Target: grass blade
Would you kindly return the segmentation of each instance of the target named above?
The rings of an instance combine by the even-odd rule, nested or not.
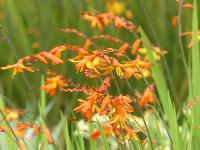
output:
[[[151,62],[155,65],[152,68],[153,78],[156,84],[161,103],[166,114],[169,125],[170,132],[172,136],[173,143],[174,149],[179,150],[181,150],[180,135],[179,137],[178,129],[176,113],[175,109],[170,97],[165,80],[156,60],[151,50],[151,44],[143,30],[141,28],[141,33],[142,39],[145,44],[145,48],[147,49],[147,54],[149,58],[150,62]]]
[[[67,121],[64,117],[62,113],[59,114],[61,114],[61,118],[63,123],[63,128],[64,134],[66,145],[67,150],[73,150],[73,146],[71,141],[68,129],[68,125]]]
[[[99,121],[97,119],[98,128],[99,128],[102,140],[102,143],[105,150],[110,150],[110,149],[109,145],[108,140],[107,140],[102,127]]]
[[[192,33],[193,31],[192,41],[193,45],[192,48],[191,73],[191,91],[192,93],[190,94],[192,97],[193,98],[200,95],[200,58],[199,48],[198,37],[198,12],[197,8],[198,4],[197,5],[197,0],[194,0],[193,3],[193,10],[192,27]],[[194,125],[195,126],[196,126],[200,124],[200,120],[199,116],[200,112],[200,102],[193,107],[192,118],[192,129]],[[192,132],[193,136],[193,140],[190,140],[194,142],[192,145],[195,147],[192,148],[199,148],[200,146],[200,142],[199,144],[200,139],[200,135],[198,131],[195,129],[193,129]]]

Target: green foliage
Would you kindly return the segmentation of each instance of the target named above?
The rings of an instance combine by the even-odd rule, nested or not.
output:
[[[165,112],[167,117],[167,122],[169,123],[169,127],[171,132],[174,146],[174,149],[178,150],[183,149],[179,146],[181,146],[181,143],[179,143],[180,139],[179,140],[180,136],[179,135],[177,121],[176,112],[171,100],[169,93],[167,89],[166,83],[163,76],[161,71],[159,67],[158,66],[157,62],[155,59],[151,50],[151,44],[149,40],[147,38],[143,30],[141,28],[141,35],[146,48],[149,51],[147,52],[150,60],[154,65],[152,68],[153,76],[159,94],[159,98],[158,99],[160,100],[164,110],[164,114]]]
[[[177,36],[178,28],[173,29],[170,25],[172,17],[177,14],[179,7],[175,1],[148,0],[150,1],[138,0],[125,0],[128,8],[132,11],[134,17],[130,20],[137,24],[141,25],[141,37],[147,50],[149,59],[154,65],[152,68],[153,78],[157,90],[153,93],[158,95],[157,99],[159,103],[156,108],[160,117],[156,121],[157,126],[160,127],[160,122],[165,124],[161,127],[166,131],[159,131],[159,137],[157,131],[150,128],[150,133],[155,141],[161,141],[153,147],[157,149],[159,144],[168,141],[167,148],[178,150],[186,149],[197,150],[200,148],[200,132],[198,128],[200,124],[200,103],[197,102],[191,109],[185,111],[184,106],[193,99],[200,97],[200,57],[198,37],[199,24],[198,23],[200,3],[196,0],[193,0],[193,9],[191,13],[189,9],[182,9],[183,13],[181,18],[182,32],[190,31],[192,27],[192,41],[193,45],[191,50],[186,47],[190,39]],[[36,53],[43,49],[47,50],[57,45],[65,43],[72,44],[83,45],[83,41],[73,36],[66,35],[57,31],[62,28],[77,28],[81,31],[85,32],[89,35],[95,35],[100,33],[94,29],[88,28],[89,24],[80,19],[80,13],[86,11],[102,13],[106,11],[106,1],[84,0],[62,0],[58,1],[54,0],[36,0],[32,1],[22,0],[18,1],[14,0],[0,0],[0,23],[4,27],[0,29],[3,40],[0,40],[0,62],[1,66],[14,63],[20,58],[27,55]],[[61,149],[74,150],[99,149],[98,145],[102,144],[105,150],[109,150],[111,146],[104,133],[100,122],[96,122],[100,132],[100,143],[81,133],[75,134],[77,121],[70,123],[66,118],[72,115],[73,108],[77,103],[78,94],[71,94],[67,95],[59,93],[57,97],[51,98],[46,95],[44,91],[37,92],[38,87],[44,84],[44,75],[37,74],[33,77],[30,73],[25,73],[16,77],[16,79],[10,80],[10,73],[0,71],[0,110],[6,107],[19,108],[26,108],[26,111],[30,111],[31,117],[27,119],[37,124],[48,125],[57,138],[52,145],[48,145],[46,138],[42,133],[32,142],[34,149]],[[90,80],[83,80],[81,75],[78,75],[71,71],[73,69],[71,64],[65,64],[54,69],[72,78],[72,80],[83,83],[90,83],[94,86],[97,84]],[[18,149],[11,138],[12,133],[0,133],[0,149]],[[162,59],[163,64],[157,62],[151,50],[153,45],[169,50],[166,59]],[[112,26],[102,32],[105,34],[112,34],[117,37],[121,37],[130,43],[136,38],[131,34],[114,30]],[[180,53],[178,41],[179,37],[183,42],[183,46],[188,62],[188,72],[185,73],[184,68],[183,59]],[[144,146],[138,140],[133,139],[126,146],[131,149],[150,149],[150,145]],[[118,84],[123,93],[127,93],[127,84],[120,80]],[[130,82],[139,88],[143,88],[144,84],[139,81],[131,80]],[[90,123],[88,132],[91,133],[95,128],[94,124]],[[124,148],[118,140],[119,150]],[[148,127],[151,127],[151,118],[147,123]],[[25,144],[28,150],[32,145]],[[114,87],[111,93],[117,93]],[[56,131],[55,126],[62,129]],[[163,132],[167,132],[167,139],[163,133]],[[2,125],[7,124],[3,121]],[[104,45],[110,45],[105,42]],[[166,62],[167,67],[163,65]],[[70,53],[66,55],[74,55]]]
[[[191,88],[190,99],[200,95],[200,58],[198,38],[196,35],[198,35],[198,7],[197,2],[198,1],[194,0],[193,5],[194,6],[193,10],[192,27],[193,36],[192,40],[193,44],[191,58],[192,56],[191,69],[191,83]],[[200,120],[199,117],[200,109],[199,111],[200,104],[198,104],[193,108],[192,117],[192,127],[197,126],[200,124]],[[200,134],[196,129],[192,129],[192,149],[196,149],[196,148],[200,147],[200,145],[198,141],[200,140]]]

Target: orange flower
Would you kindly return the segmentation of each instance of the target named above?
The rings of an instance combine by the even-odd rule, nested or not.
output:
[[[90,39],[86,39],[83,46],[83,49],[88,50],[91,45],[92,45],[92,41]]]
[[[167,52],[166,50],[162,50],[158,47],[154,47],[152,48],[152,52],[153,54],[155,59],[159,61],[161,57],[160,56],[168,53]],[[147,61],[148,61],[148,56],[146,55],[147,53],[147,49],[145,48],[139,48],[138,51],[138,53],[143,54],[145,54],[144,60]]]
[[[150,69],[152,65],[151,63],[144,61],[141,60],[140,57],[137,57],[136,59],[131,62],[124,62],[120,64],[116,65],[115,69],[117,74],[119,77],[128,79],[132,77],[135,77],[137,79],[141,79],[142,77],[146,77],[145,78],[150,76],[151,75],[150,70]]]
[[[16,136],[21,138],[26,139],[25,134],[26,130],[29,128],[31,128],[31,125],[20,122],[17,122],[17,126],[14,128],[13,129],[14,132]]]
[[[135,100],[132,99],[127,96],[123,96],[121,95],[117,97],[119,99],[119,103],[129,112],[133,112],[134,110],[132,106],[129,104],[131,103],[135,101]]]
[[[74,61],[70,60],[71,62],[75,62],[76,64],[76,70],[82,72],[87,68],[92,69],[94,69],[98,74],[98,72],[94,67],[96,64],[98,62],[93,60],[97,57],[94,55],[88,55],[90,56],[85,56],[82,60],[78,61]],[[94,63],[91,62],[95,61],[94,62]]]
[[[103,98],[103,100],[102,100],[100,109],[98,111],[99,115],[106,115],[110,114],[113,109],[111,102],[112,97],[110,96],[105,96],[107,97]]]
[[[123,141],[126,140],[132,140],[130,139],[134,138],[138,139],[136,133],[141,131],[137,130],[134,130],[129,127],[126,125],[117,127],[113,127],[112,125],[103,124],[102,127],[104,134],[107,138],[113,134],[113,133],[119,138]],[[100,133],[99,129],[96,129],[93,133],[92,131],[91,137],[92,139],[97,140],[99,138],[100,134]]]
[[[151,84],[150,86],[146,88],[142,97],[139,103],[139,107],[142,108],[143,108],[145,104],[151,103],[155,103],[156,101],[156,100],[152,91],[152,90],[154,86],[154,84]]]
[[[105,136],[107,137],[113,133],[113,127],[110,125],[103,124],[102,126],[104,133]],[[97,129],[91,134],[91,138],[95,140],[97,140],[99,138],[100,134],[100,133],[99,129]]]
[[[136,32],[137,34],[138,30],[136,26],[131,23],[133,22],[127,21],[122,17],[116,16],[113,17],[114,23],[115,25],[118,30],[120,30],[122,28],[129,30],[131,32]]]
[[[91,25],[92,27],[96,27],[97,26],[101,32],[103,29],[103,28],[100,21],[99,21],[97,17],[89,15],[90,14],[84,13],[83,15],[83,19],[88,20],[86,21],[91,21]]]
[[[37,124],[34,124],[30,127],[32,127],[34,131],[34,135],[37,136],[38,135],[40,131],[42,131],[46,137],[46,139],[48,143],[48,144],[52,144],[53,141],[51,132],[50,131],[48,127],[44,125],[45,126],[40,126],[42,127],[35,125]]]
[[[9,129],[8,128],[1,126],[0,127],[0,132],[5,132]]]
[[[51,77],[47,77],[44,85],[40,87],[40,90],[44,90],[52,96],[55,96],[57,92],[57,89],[64,89],[64,87],[68,86],[68,82],[64,79],[64,76],[60,75],[54,75],[50,73],[49,74],[53,76]]]
[[[122,125],[124,126],[126,121],[129,119],[130,119],[130,115],[127,113],[131,112],[135,111],[134,110],[132,106],[129,104],[133,102],[133,100],[126,96],[123,96],[121,95],[117,97],[112,101],[112,104],[114,108],[114,112],[112,118],[108,121],[115,127],[119,126],[117,125]]]
[[[109,13],[100,14],[94,15],[92,15],[88,13],[84,13],[83,16],[84,19],[91,22],[92,27],[98,27],[101,32],[103,30],[103,26],[108,26],[111,21],[113,21],[116,28],[120,30],[122,28],[124,28],[132,32],[132,31],[136,32],[139,30],[131,23],[133,22],[127,21],[122,17],[116,16],[115,16]]]
[[[77,53],[81,56],[89,54],[88,53],[88,51],[78,46],[70,46],[70,45],[66,48],[69,50],[73,51]]]
[[[124,56],[125,52],[125,49],[126,51],[129,47],[129,44],[128,43],[124,43],[119,49],[117,53],[115,53],[115,57],[116,56],[119,58],[123,56]]]
[[[60,54],[59,53],[55,54],[57,53],[53,53],[58,56],[55,56],[49,52],[43,51],[42,52],[38,52],[40,53],[34,55],[35,59],[36,58],[41,62],[45,64],[47,64],[48,63],[46,59],[50,60],[53,65],[58,65],[64,63],[62,62],[64,61],[59,58]],[[52,50],[52,53],[56,51],[53,51],[56,49]],[[56,50],[58,50],[57,48]],[[60,50],[62,50],[61,48]]]
[[[103,25],[106,26],[108,25],[111,20],[112,15],[110,14],[106,14],[106,13],[104,14],[94,15],[87,13],[83,13],[83,19],[84,19],[91,22],[92,27],[98,27],[101,32],[103,29]]]
[[[110,77],[106,77],[101,84],[101,86],[99,88],[99,92],[105,91],[109,86],[110,88],[110,82],[111,78]]]
[[[141,39],[137,39],[133,44],[132,47],[131,52],[133,55],[137,54],[138,49],[141,43]]]
[[[122,127],[120,127],[114,128],[115,135],[119,137],[118,138],[122,140],[122,141],[127,140],[131,140],[133,138],[138,139],[136,133],[141,131],[137,130],[134,130],[129,127],[126,125]],[[124,134],[122,137],[122,133],[120,132],[124,132]]]
[[[127,126],[125,126],[124,129],[127,134],[126,133],[126,138],[129,140],[134,137],[136,137],[136,133],[140,131],[136,130],[134,130]]]
[[[91,135],[91,137],[93,140],[97,140],[100,135],[100,132],[97,128]]]
[[[50,50],[50,53],[58,58],[61,58],[61,53],[66,50],[67,50],[67,45],[61,45],[57,46]]]
[[[8,121],[13,120],[17,120],[19,116],[20,115],[24,114],[24,112],[16,110],[13,110],[6,108],[2,111],[6,113],[5,116],[6,116],[6,120]]]
[[[114,68],[115,59],[111,57],[109,57],[102,52],[97,51],[93,51],[93,53],[91,54],[85,55],[87,56],[81,56],[84,58],[80,60],[69,59],[73,64],[74,62],[76,67],[75,67],[77,71],[83,72],[85,73],[87,77],[92,78],[98,77],[100,76],[109,74]]]
[[[18,62],[16,64],[12,65],[8,65],[4,67],[1,67],[2,70],[13,69],[14,69],[12,76],[12,78],[14,78],[18,72],[19,73],[26,71],[33,72],[34,72],[36,71],[31,68],[33,67],[30,67],[24,66],[23,62],[25,61],[22,59],[18,60]]]
[[[125,28],[126,27],[126,23],[124,18],[116,16],[115,16],[114,20],[115,26],[118,27],[116,28],[120,30],[123,26]]]
[[[117,64],[115,67],[116,74],[121,78],[124,78],[125,76],[123,65],[124,64]]]
[[[88,96],[86,101],[81,99],[79,99],[80,104],[81,105],[77,107],[73,110],[76,112],[81,112],[84,116],[85,119],[90,119],[92,117],[92,113],[94,112],[96,108],[96,104],[98,99],[98,94],[97,92],[93,92],[92,94]]]

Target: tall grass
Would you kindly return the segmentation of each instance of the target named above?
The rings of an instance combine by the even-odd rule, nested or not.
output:
[[[194,0],[194,4],[192,22],[192,30],[193,36],[192,40],[193,44],[194,44],[192,48],[191,61],[191,77],[190,81],[191,85],[191,90],[190,97],[188,98],[193,98],[200,95],[200,86],[199,88],[200,80],[200,59],[199,46],[198,39],[196,35],[198,35],[198,4],[196,0]],[[198,117],[199,112],[200,114],[199,107],[200,106],[198,103],[193,109],[192,116],[192,120],[191,127],[194,128],[194,127],[199,125],[200,121]],[[192,148],[196,149],[197,148],[200,146],[198,141],[200,140],[200,135],[196,129],[192,129],[192,142],[193,140]]]
[[[156,109],[159,117],[156,121],[157,126],[161,128],[160,121],[164,124],[162,127],[165,131],[160,131],[159,136],[156,135],[157,131],[151,125],[148,115],[144,115],[144,118],[147,122],[147,127],[150,131],[153,140],[163,143],[168,142],[165,146],[170,149],[180,150],[185,149],[200,149],[200,133],[199,129],[200,121],[199,117],[200,111],[200,105],[198,102],[188,111],[183,107],[193,99],[199,99],[200,93],[200,58],[198,36],[197,38],[199,27],[198,21],[199,13],[199,4],[198,0],[193,0],[193,11],[182,9],[181,21],[182,32],[192,30],[192,49],[187,49],[187,44],[190,38],[180,39],[183,37],[177,37],[178,28],[174,29],[170,26],[171,17],[177,14],[179,7],[175,1],[170,1],[152,0],[147,2],[140,0],[137,1],[127,0],[128,8],[132,10],[134,16],[131,21],[140,25],[141,37],[145,45],[149,59],[154,65],[152,68],[152,76],[157,88],[154,92],[157,97],[158,102]],[[97,34],[98,31],[91,29],[86,29],[88,24],[80,20],[80,13],[86,11],[105,12],[106,1],[98,1],[90,0],[86,1],[72,0],[64,0],[56,1],[52,0],[46,1],[37,0],[31,1],[22,0],[18,1],[12,0],[7,1],[0,1],[0,13],[5,16],[0,21],[2,26],[1,30],[0,53],[0,65],[12,64],[20,57],[35,53],[43,49],[47,50],[54,46],[65,43],[73,44],[77,42],[82,44],[82,41],[72,36],[65,35],[59,32],[60,28],[76,27],[80,30],[90,34]],[[0,110],[6,107],[21,108],[26,108],[26,112],[30,112],[32,121],[39,124],[48,126],[53,134],[54,142],[50,147],[47,143],[46,137],[42,134],[33,141],[34,149],[63,149],[72,150],[78,149],[82,150],[91,149],[99,149],[99,145],[102,144],[104,149],[108,150],[111,149],[111,145],[104,134],[102,127],[97,120],[97,124],[89,123],[89,130],[93,131],[95,127],[99,128],[101,136],[100,142],[89,138],[81,133],[75,134],[74,131],[77,126],[76,122],[74,123],[67,121],[66,117],[72,116],[73,107],[77,104],[77,95],[71,95],[60,94],[53,98],[48,97],[44,91],[37,92],[37,88],[44,83],[44,76],[38,74],[34,77],[28,73],[19,76],[14,80],[10,80],[10,73],[0,72]],[[72,73],[72,66],[69,64],[54,68],[55,69],[77,81],[84,83],[92,83],[92,80],[82,80],[79,75]],[[12,132],[7,133],[0,133],[0,149],[18,149],[11,138]],[[164,63],[158,63],[152,53],[151,48],[154,44],[168,50],[168,54]],[[150,143],[145,147],[139,142],[134,139],[125,145],[127,149],[150,149]],[[127,33],[121,33],[107,29],[106,33],[113,33],[117,37],[122,37],[128,41],[136,38]],[[143,88],[145,84],[149,82],[143,83],[131,79],[130,83],[139,88]],[[122,90],[123,94],[127,92],[127,84],[120,80],[118,84]],[[179,51],[179,40],[181,39],[185,53],[185,59]],[[126,149],[118,143],[119,149]],[[115,87],[110,91],[117,93]],[[159,5],[159,9],[155,9],[155,4]],[[26,149],[33,149],[29,144]],[[163,135],[166,131],[167,138]],[[41,140],[43,146],[39,145]],[[184,60],[188,58],[187,62]],[[182,68],[186,66],[185,70]]]

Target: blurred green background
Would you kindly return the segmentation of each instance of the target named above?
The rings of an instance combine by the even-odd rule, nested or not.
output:
[[[130,20],[135,24],[142,27],[156,47],[159,46],[163,49],[167,50],[168,54],[162,60],[162,64],[163,71],[166,75],[166,80],[168,84],[172,98],[175,102],[177,109],[182,105],[186,98],[187,90],[187,80],[186,73],[184,69],[183,61],[178,42],[178,33],[177,28],[172,28],[171,23],[172,17],[178,14],[178,3],[174,0],[123,0],[125,1],[115,0],[0,0],[0,24],[2,25],[0,37],[0,66],[3,66],[15,63],[18,58],[44,50],[48,50],[57,45],[62,44],[82,45],[83,41],[75,36],[69,35],[59,32],[59,29],[64,28],[76,28],[90,36],[99,34],[99,30],[91,28],[89,23],[81,19],[81,13],[86,11],[90,12],[103,13],[109,11],[114,11],[118,15],[124,16]],[[30,114],[29,119],[35,118],[38,110],[38,100],[40,96],[40,92],[38,88],[41,82],[41,75],[38,73],[33,74],[27,73],[25,75],[19,74],[15,79],[11,79],[11,71],[0,71],[0,93],[8,107],[17,108],[26,108]],[[76,99],[78,95],[60,93],[54,98],[47,97],[49,104],[52,104],[53,109],[50,110],[49,117],[55,119],[51,119],[50,126],[56,123],[56,118],[59,114],[59,110],[64,110],[70,114],[77,103]],[[72,73],[73,67],[70,63],[51,69],[56,70],[77,82],[84,83],[90,82],[94,87],[99,83],[91,79],[89,80],[85,80],[82,75],[77,75],[74,70]],[[115,37],[119,37],[131,43],[136,39],[132,35],[125,32],[118,32],[111,27],[109,27],[102,32],[105,34],[111,34]],[[183,16],[182,20],[191,20],[192,10],[188,9],[183,9]],[[130,80],[134,87],[142,88],[144,84],[143,81]],[[187,45],[189,39],[183,38],[186,60],[189,59]],[[182,31],[191,31],[191,21],[190,22],[182,24]],[[126,83],[120,81],[120,86],[124,93],[127,93]],[[73,55],[72,53],[67,53],[67,58]],[[111,91],[116,92],[115,87]],[[107,42],[102,46],[107,46]],[[188,2],[192,1],[184,1]]]

